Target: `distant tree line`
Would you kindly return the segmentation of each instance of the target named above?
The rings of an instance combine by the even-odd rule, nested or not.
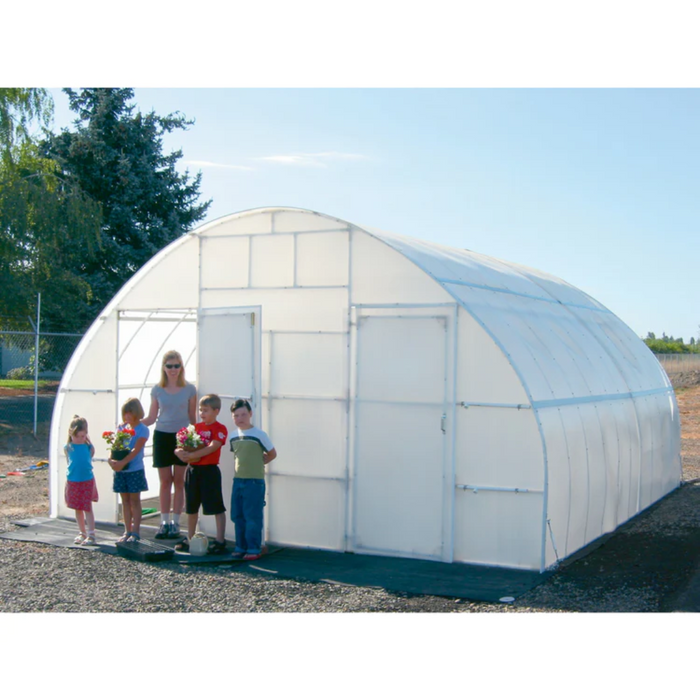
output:
[[[137,111],[130,88],[65,89],[71,110],[77,115],[72,127],[55,134],[50,131],[54,103],[48,90],[35,88],[0,88],[0,307],[0,327],[26,327],[28,317],[35,317],[37,292],[41,293],[43,330],[83,332],[126,281],[157,252],[203,219],[211,202],[199,202],[201,174],[179,173],[175,167],[183,152],[163,153],[162,135],[194,124],[179,113],[163,116]]]
[[[683,354],[696,353],[700,354],[700,341],[696,341],[692,336],[686,345],[682,337],[678,338],[669,337],[664,332],[659,339],[654,333],[649,332],[644,340],[648,347],[656,354]]]

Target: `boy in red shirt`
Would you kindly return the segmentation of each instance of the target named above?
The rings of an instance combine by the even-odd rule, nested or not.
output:
[[[188,463],[185,479],[185,497],[188,522],[188,538],[174,547],[178,551],[189,551],[189,540],[195,535],[200,505],[204,515],[214,515],[216,524],[216,540],[209,545],[207,554],[223,554],[226,550],[225,536],[226,518],[222,492],[221,472],[218,466],[221,448],[227,437],[227,428],[216,420],[221,408],[221,400],[218,395],[210,394],[199,400],[199,410],[202,421],[195,425],[195,431],[202,438],[204,446],[192,452],[176,448],[175,455],[181,460]]]

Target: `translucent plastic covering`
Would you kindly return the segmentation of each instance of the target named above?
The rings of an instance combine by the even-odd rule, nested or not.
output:
[[[618,526],[680,484],[680,426],[673,390],[658,362],[632,331],[598,302],[554,276],[477,254],[361,227],[307,210],[272,208],[234,214],[201,227],[165,248],[125,285],[85,336],[67,368],[55,407],[51,441],[51,514],[72,517],[62,501],[66,464],[61,448],[73,413],[87,416],[93,438],[119,421],[119,407],[128,397],[139,396],[147,412],[163,352],[172,348],[184,355],[188,379],[203,393],[220,393],[224,404],[219,419],[234,431],[229,409],[232,398],[245,395],[254,403],[254,423],[268,432],[280,456],[268,466],[265,538],[278,544],[543,570]],[[97,520],[116,522],[119,511],[104,446],[99,445],[95,467],[100,493]],[[227,447],[221,457],[225,502],[230,496],[235,465]],[[149,442],[145,451],[151,496],[158,495]],[[204,517],[204,530],[214,533],[213,517]]]

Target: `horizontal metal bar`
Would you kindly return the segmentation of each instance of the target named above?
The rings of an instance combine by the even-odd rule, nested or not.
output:
[[[253,237],[272,237],[319,234],[338,233],[349,233],[349,227],[344,227],[340,228],[333,228],[309,231],[305,230],[282,232],[254,232],[233,234],[211,235],[207,235],[207,231],[197,232],[192,232],[191,235],[201,238],[216,239],[255,238]]]
[[[348,400],[347,397],[328,397],[314,396],[292,395],[269,395],[263,395],[262,399],[275,400],[303,400],[326,401],[344,402]]]
[[[59,393],[89,393],[93,394],[102,393],[108,393],[112,394],[116,392],[112,389],[75,389],[61,388]]]
[[[331,477],[325,476],[307,475],[284,473],[269,471],[268,476],[306,479],[321,480],[325,481],[342,482],[344,483],[347,480],[343,477]]]
[[[673,393],[673,387],[659,387],[659,388],[634,392],[625,392],[614,394],[609,394],[590,396],[582,396],[563,399],[556,399],[532,402],[532,407],[536,409],[540,409],[592,403],[603,403],[611,401],[640,398],[648,396]]]
[[[197,323],[197,318],[195,317],[186,318],[172,316],[174,317],[167,318],[147,316],[125,316],[119,315],[119,322],[130,322],[141,323],[145,322],[149,323]]]
[[[458,303],[452,302],[443,302],[441,303],[396,303],[374,304],[353,304],[351,308],[361,309],[365,308],[372,309],[411,308],[433,308],[456,307]]]
[[[540,489],[535,489],[515,487],[504,487],[488,486],[464,484],[456,484],[454,488],[464,490],[470,490],[477,494],[480,491],[512,492],[515,493],[529,493],[542,494],[545,492]]]
[[[386,404],[406,406],[425,406],[442,409],[443,411],[446,406],[445,402],[430,402],[422,400],[420,401],[395,401],[384,399],[364,399],[360,397],[355,397],[355,402],[359,404]]]
[[[327,331],[325,330],[309,331],[274,330],[263,330],[262,334],[287,335],[340,335],[345,336],[349,334],[348,331]]]
[[[117,309],[118,314],[127,313],[136,313],[141,314],[146,313],[146,314],[163,312],[164,313],[185,313],[185,314],[198,312],[196,307],[188,307],[170,308],[160,307],[158,308],[140,308],[136,309],[132,308],[121,308]]]
[[[529,404],[517,404],[495,403],[466,402],[465,402],[457,402],[456,405],[461,406],[465,408],[476,407],[501,408],[526,409],[530,409],[533,407]]]
[[[277,286],[254,286],[232,287],[203,287],[199,290],[203,292],[216,291],[259,291],[299,289],[320,290],[347,289],[349,285],[299,285]]]
[[[119,385],[116,390],[126,390],[147,389],[152,389],[152,384],[134,384],[132,385]]]

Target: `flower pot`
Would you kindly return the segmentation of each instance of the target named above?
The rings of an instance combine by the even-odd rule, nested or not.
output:
[[[111,459],[118,461],[123,459],[130,453],[131,449],[121,449],[117,450],[111,450],[110,455]]]

